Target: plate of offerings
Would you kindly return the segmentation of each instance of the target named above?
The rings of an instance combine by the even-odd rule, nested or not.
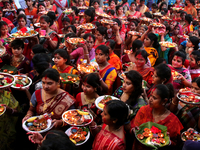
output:
[[[127,25],[128,24],[131,22],[124,20],[122,20],[122,23]]]
[[[15,78],[11,75],[6,73],[0,73],[0,89],[7,88],[9,87],[15,82]]]
[[[90,132],[88,128],[86,127],[71,127],[64,133],[66,133],[71,141],[77,146],[84,144],[89,138],[90,136]]]
[[[94,25],[91,23],[87,23],[79,26],[77,27],[80,28],[87,30],[95,29],[95,25]]]
[[[62,83],[67,84],[74,84],[72,83],[79,84],[80,82],[80,77],[77,75],[65,73],[60,73],[60,79]]]
[[[15,74],[17,72],[17,68],[16,67],[5,64],[0,70],[1,72],[11,74]]]
[[[104,95],[99,97],[95,100],[95,103],[96,107],[102,111],[103,111],[103,109],[105,105],[105,103],[111,100],[120,100],[118,98],[113,96],[108,95]]]
[[[85,10],[89,8],[86,6],[79,6],[81,7],[76,7],[80,10]]]
[[[157,28],[165,28],[165,25],[160,23],[151,23],[150,25]]]
[[[155,16],[162,17],[163,15],[159,12],[157,12],[152,14]]]
[[[18,38],[24,38],[33,37],[37,35],[39,33],[36,31],[32,30],[28,32],[26,32],[24,33],[19,31],[10,35],[13,37]]]
[[[128,16],[128,19],[138,19],[138,17],[136,16]]]
[[[84,16],[84,12],[79,12],[78,15],[80,16]]]
[[[4,114],[6,110],[6,107],[2,105],[0,105],[0,116]]]
[[[167,127],[162,125],[151,122],[147,122],[140,125],[138,131],[136,128],[135,133],[136,137],[138,141],[147,146],[152,148],[157,149],[161,147],[163,147],[169,144],[170,139],[168,134],[167,133]]]
[[[14,9],[3,9],[4,12],[14,12],[16,10]]]
[[[184,8],[180,7],[173,7],[172,9],[176,11],[184,10]]]
[[[112,25],[116,23],[117,22],[115,22],[112,20],[106,19],[102,19],[100,20],[102,24],[112,24]]]
[[[90,62],[88,65],[87,60],[83,59],[85,60],[81,60],[80,59],[81,63],[77,65],[77,68],[80,73],[87,73],[85,74],[96,72],[98,71],[98,64],[94,62]]]
[[[172,70],[171,73],[173,77],[173,80],[178,80],[180,78],[180,74],[176,71]]]
[[[199,133],[192,128],[189,128],[189,129],[181,134],[181,137],[182,141],[192,140],[193,141],[200,141],[200,133]]]
[[[66,14],[70,14],[74,11],[70,8],[68,8],[64,10],[63,13]]]
[[[4,55],[6,52],[6,48],[4,46],[0,46],[0,57]]]
[[[168,42],[166,41],[162,41],[164,42],[159,42],[160,45],[165,47],[172,48],[177,47],[177,44],[175,43]]]
[[[27,88],[32,84],[32,80],[28,77],[24,75],[13,75],[15,79],[15,81],[12,85],[11,87],[17,89],[23,88],[21,89],[26,88]]]
[[[34,26],[38,28],[40,28],[40,23],[35,23]]]
[[[146,22],[149,22],[153,20],[151,19],[146,17],[143,17],[139,19]]]
[[[65,34],[58,34],[59,38],[64,38],[65,36]]]
[[[42,133],[47,131],[51,129],[52,125],[51,127],[52,119],[47,116],[49,115],[44,114],[43,115],[30,117],[30,118],[23,122],[22,126],[25,131],[30,132],[35,132]]]
[[[166,16],[162,16],[164,17],[161,17],[161,19],[166,20],[172,20],[168,17]]]
[[[134,31],[130,31],[127,33],[133,36],[141,36],[141,33],[139,32]]]
[[[105,13],[96,12],[95,11],[96,15],[100,16],[104,18],[111,18],[111,16]]]
[[[124,53],[129,54],[133,53],[132,52],[132,50],[128,50],[124,49]]]
[[[196,105],[200,105],[200,95],[196,93],[191,92],[190,88],[183,88],[185,89],[180,89],[178,93],[177,94],[177,98],[184,103],[189,104]]]
[[[189,37],[190,36],[183,34],[185,35],[177,35],[177,37],[184,39],[188,39]]]
[[[93,120],[93,116],[88,112],[83,111],[78,109],[72,109],[70,110],[69,110],[63,113],[62,116],[63,121],[64,121],[68,124],[72,126],[86,126],[92,122]]]
[[[74,45],[80,44],[84,44],[85,43],[85,39],[81,38],[67,38],[67,42]]]

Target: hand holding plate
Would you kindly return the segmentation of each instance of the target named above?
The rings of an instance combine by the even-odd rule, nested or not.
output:
[[[43,137],[40,133],[36,132],[29,132],[26,134],[32,134],[28,136],[28,138],[32,143],[37,144],[42,144],[43,138]]]

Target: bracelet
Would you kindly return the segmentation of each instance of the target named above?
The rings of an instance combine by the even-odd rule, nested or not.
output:
[[[62,127],[66,124],[65,123],[62,119],[62,123],[63,122],[61,127]]]
[[[116,34],[116,36],[120,36],[120,34]]]
[[[102,81],[103,79],[101,77],[99,81]]]
[[[89,56],[89,53],[84,54],[87,55]]]
[[[51,41],[53,39],[49,38],[48,41]]]
[[[172,99],[172,104],[176,106],[177,105],[179,104],[177,103],[178,104],[174,103]]]
[[[97,124],[94,126],[89,126],[90,129],[93,130],[97,128]]]
[[[25,115],[31,117],[33,115],[30,114]]]

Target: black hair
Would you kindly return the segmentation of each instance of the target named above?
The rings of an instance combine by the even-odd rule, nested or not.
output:
[[[97,32],[98,30],[100,34],[105,38],[107,38],[107,28],[103,26],[99,26],[98,28],[97,26]]]
[[[191,41],[194,46],[194,50],[198,50],[199,46],[198,47],[199,42],[199,38],[195,36],[189,36],[189,40]]]
[[[110,47],[113,51],[114,50],[116,43],[114,40],[110,39],[108,39],[105,44],[105,46],[108,42]]]
[[[56,18],[55,12],[51,11],[50,10],[47,14],[47,16],[50,16],[48,17],[52,19],[52,21],[55,21],[57,17]]]
[[[99,27],[101,25],[99,21],[93,21],[93,24],[97,27]]]
[[[139,50],[135,53],[135,57],[140,54],[141,54],[144,59],[145,59],[145,60],[147,64],[148,58],[148,53],[144,50]]]
[[[123,101],[117,100],[114,100],[106,102],[105,107],[106,108],[109,115],[110,115],[110,119],[115,120],[117,120],[116,124],[115,122],[116,126],[122,126],[125,122],[126,121],[128,116],[129,110],[127,106]]]
[[[156,63],[155,61],[154,67],[159,66],[157,65],[164,63],[162,62],[166,62],[166,59],[159,57],[158,59],[157,57]]]
[[[25,14],[25,10],[21,8],[20,8],[18,9],[17,10],[17,14],[18,16],[20,12],[23,11]]]
[[[90,6],[88,9],[92,11],[93,14],[95,14],[95,8]]]
[[[63,19],[62,17],[62,22],[64,22],[65,21],[70,23],[70,20],[66,15]]]
[[[166,15],[168,13],[168,9],[166,8],[162,8],[162,10],[160,11],[163,11]]]
[[[166,28],[166,31],[169,31],[168,34],[171,30],[170,26],[166,21],[164,24]]]
[[[108,47],[104,45],[101,45],[97,47],[95,51],[97,50],[101,50],[105,55],[109,56],[109,48]]]
[[[200,37],[200,30],[199,29],[195,29],[197,30],[193,30],[198,32],[198,36]]]
[[[69,27],[68,25],[66,29],[71,28],[76,35],[76,27],[73,25],[69,25]]]
[[[47,54],[43,53],[37,53],[37,55],[36,53],[32,59],[33,64],[34,68],[37,72],[38,74],[39,72],[39,76],[42,75],[43,72],[48,68],[49,68],[50,58]]]
[[[22,14],[20,14],[19,16],[18,14],[17,21],[19,21],[19,19],[23,18],[27,24],[27,22],[26,18],[27,20],[26,15]]]
[[[195,0],[189,0],[192,5],[195,5]]]
[[[176,51],[173,56],[174,59],[174,56],[178,56],[181,57],[182,60],[182,64],[184,64],[186,58],[186,54],[180,51]]]
[[[126,102],[128,105],[133,106],[136,104],[137,100],[143,92],[142,86],[142,82],[143,78],[140,73],[134,70],[131,70],[126,73],[125,74],[127,79],[129,79],[132,83],[134,91],[133,89],[133,91]]]
[[[138,22],[134,20],[132,21],[131,22],[135,24],[136,28],[138,26]]]
[[[192,81],[193,82],[191,83],[196,82],[199,88],[200,88],[200,77],[197,77],[193,79]]]
[[[49,27],[53,24],[53,20],[48,16],[46,15],[42,15],[40,18],[40,20],[44,19],[46,21],[44,22],[50,23]]]
[[[137,6],[137,4],[134,0],[133,2],[132,1],[130,7],[133,3],[135,6]]]
[[[200,66],[200,63],[198,63],[200,60],[200,51],[196,50],[191,53],[191,54],[194,58],[197,65]]]
[[[165,2],[163,2],[160,4],[159,11],[163,10],[162,9],[163,5],[166,5],[167,7],[167,3]]]
[[[92,37],[93,41],[95,42],[96,39],[94,35],[90,33],[86,33],[83,37],[85,39],[87,39],[89,36]]]
[[[37,44],[33,46],[32,49],[32,50],[34,54],[41,53],[46,53],[49,51],[47,49],[42,46],[44,45],[38,44]]]
[[[115,11],[111,9],[107,10],[106,13],[109,14],[109,13],[114,16],[115,15]]]
[[[95,15],[95,13],[93,13],[91,9],[87,9],[84,11],[84,15],[85,13],[86,15],[91,17],[90,20],[91,23],[94,19]]]
[[[1,28],[1,27],[5,25],[8,26],[8,24],[4,21],[0,21],[0,30]]]
[[[98,0],[94,0],[92,3],[93,6],[96,2],[97,3],[100,5],[100,2]]]
[[[199,24],[199,22],[195,20],[192,22],[193,27],[194,26],[200,25]]]
[[[42,144],[39,149],[40,150],[65,150],[67,149],[72,150],[76,150],[76,146],[75,145],[63,131],[56,130],[52,130],[48,132],[45,139],[42,143]]]
[[[165,83],[163,84],[165,84],[170,80],[171,76],[171,70],[167,65],[162,63],[163,64],[159,64],[159,65],[155,67],[155,70],[157,75],[161,80],[165,80]]]
[[[114,1],[116,6],[117,4],[117,0],[113,0],[109,0],[109,5],[110,5],[112,1]]]
[[[71,6],[71,9],[75,12],[76,16],[77,16],[80,11],[79,10],[76,6]]]
[[[39,12],[39,6],[42,6],[46,8],[44,3],[43,2],[39,2],[37,8],[37,12]]]
[[[152,3],[151,7],[155,9],[158,9],[158,7],[156,3]]]
[[[99,96],[101,93],[101,84],[99,76],[95,73],[91,73],[86,75],[83,77],[83,82],[85,82],[92,86],[94,89],[95,87],[97,91],[96,92]]]
[[[151,41],[152,43],[153,41],[153,46],[156,50],[159,46],[158,40],[157,36],[153,33],[150,33],[147,35],[148,37]]]
[[[16,39],[12,41],[11,44],[11,48],[15,49],[19,49],[20,48],[24,49],[24,42],[20,39]]]
[[[113,18],[115,19],[111,19],[115,22],[117,22],[117,23],[120,28],[122,24],[121,21],[117,18]]]
[[[185,19],[189,24],[193,21],[193,18],[191,14],[186,14]]]
[[[137,40],[137,39],[133,41],[132,46],[132,51],[135,52],[137,51],[135,50],[139,50],[143,45],[143,42],[141,40]]]
[[[56,82],[59,82],[60,75],[58,71],[57,70],[52,68],[49,68],[45,70],[42,75],[42,79],[44,76],[46,78],[47,77],[52,80]]]
[[[153,18],[152,14],[150,12],[146,12],[144,13],[145,17],[149,18]]]
[[[147,25],[144,24],[139,27],[143,27],[147,32],[148,28]]]
[[[116,8],[116,13],[118,16],[118,11],[120,7],[124,8],[123,7],[122,5],[117,5]]]
[[[53,56],[55,56],[57,54],[61,55],[59,56],[62,57],[63,59],[67,59],[66,64],[69,65],[70,63],[70,56],[66,50],[62,49],[58,49],[54,51]]]
[[[181,10],[180,11],[181,14],[179,15],[182,16],[183,14],[187,14],[185,11]]]
[[[77,35],[76,34],[71,32],[72,33],[67,33],[65,36],[65,38],[69,38],[67,37],[72,38],[77,37]]]
[[[163,84],[159,84],[155,86],[156,92],[157,90],[157,95],[159,95],[161,99],[161,101],[164,101],[166,98],[168,101],[174,97],[174,92],[173,94],[174,89],[173,91],[173,86],[167,86]],[[168,87],[172,88],[172,89],[171,91]]]

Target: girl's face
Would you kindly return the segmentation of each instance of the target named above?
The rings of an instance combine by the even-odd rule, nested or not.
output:
[[[46,30],[50,25],[50,23],[47,23],[43,18],[41,19],[40,20],[40,25],[42,30]]]
[[[54,81],[54,80],[51,79],[47,77],[43,77],[42,80],[42,85],[43,89],[45,92],[50,94],[55,92],[57,90],[58,86],[59,83]]]
[[[191,69],[195,69],[199,68],[197,63],[196,62],[196,61],[193,55],[190,55],[189,64]]]
[[[144,34],[145,30],[146,31],[144,27],[141,26],[139,30],[140,33]]]
[[[55,54],[54,57],[54,62],[57,67],[62,67],[64,64],[65,66],[65,64],[67,61],[67,59],[65,59],[58,54]]]
[[[171,30],[175,30],[174,29],[177,24],[177,22],[171,22],[170,26]]]
[[[123,92],[126,93],[130,93],[130,94],[134,91],[134,87],[131,81],[132,80],[130,80],[127,78],[125,78],[123,85]]]
[[[115,9],[115,5],[116,6],[114,1],[113,0],[110,4],[110,7],[113,9]]]
[[[195,36],[199,38],[199,35],[198,30],[194,30],[192,36]]]
[[[8,34],[8,26],[7,25],[3,25],[0,30],[1,31],[1,35],[3,35],[3,36]]]
[[[15,57],[19,57],[21,54],[22,56],[23,50],[20,46],[20,48],[15,48],[17,49],[12,48],[12,52]]]
[[[28,7],[34,6],[33,5],[33,1],[31,0],[27,0],[26,3]]]
[[[136,26],[135,23],[131,22],[129,26],[129,27],[131,31],[135,31],[136,30]]]
[[[41,12],[45,11],[45,7],[41,5],[40,4],[38,11]]]
[[[152,42],[151,41],[148,37],[147,35],[144,40],[144,46],[147,47],[151,47],[152,46]]]
[[[112,121],[109,114],[108,113],[106,106],[105,106],[102,113],[101,114],[103,123],[107,124],[108,125],[112,124]]]
[[[67,33],[73,33],[73,31],[71,27],[70,26],[67,30]]]
[[[99,5],[96,1],[94,4],[94,8],[97,9],[99,8]]]
[[[98,48],[95,52],[95,58],[97,63],[100,64],[101,64],[107,61],[108,56],[107,56],[100,50]]]
[[[46,6],[50,6],[50,1],[49,0],[45,0],[45,2]]]
[[[66,21],[64,21],[63,20],[62,25],[65,30],[67,27],[68,25],[69,27],[70,23]]]
[[[136,7],[135,4],[132,4],[130,7],[131,12],[132,11],[135,11]]]
[[[146,61],[144,57],[140,54],[139,53],[136,57],[136,62],[135,62],[137,67],[141,68],[142,67],[146,64]]]
[[[200,94],[200,88],[197,84],[196,82],[192,82],[192,86],[191,91],[195,93]]]
[[[149,104],[151,108],[158,108],[162,107],[162,103],[161,98],[157,93],[157,90],[155,89],[156,90],[152,90],[151,95],[149,100]]]
[[[178,56],[175,55],[172,60],[172,66],[175,68],[181,68],[183,66],[182,62],[182,58]]]
[[[93,48],[94,44],[94,42],[95,42],[91,36],[89,36],[86,40],[86,45],[89,51]]]
[[[185,18],[186,14],[184,12],[181,16],[181,19],[184,20],[185,20]]]
[[[186,47],[194,47],[194,46],[190,40],[189,38],[186,44]]]
[[[84,16],[86,20],[86,22],[90,22],[91,17],[85,14],[84,15]]]
[[[83,6],[84,3],[83,0],[79,0],[79,6]]]
[[[123,14],[123,8],[121,6],[118,10],[118,14],[121,15]]]
[[[24,18],[20,18],[18,21],[19,27],[22,27],[20,28],[25,27],[26,23],[26,20]]]
[[[11,9],[11,4],[10,3],[6,3],[5,8],[6,9]]]
[[[164,4],[161,9],[166,8],[168,7],[166,6],[168,5]]]
[[[175,35],[178,35],[180,31],[180,28],[179,27],[175,27],[174,32]]]
[[[96,30],[96,39],[101,42],[104,38],[103,35],[100,34],[99,31]]]
[[[160,78],[160,76],[159,78],[156,71],[154,71],[154,75],[152,76],[153,80],[152,83],[155,85],[163,83],[162,82]]]
[[[95,92],[95,88],[91,86],[91,85],[86,82],[83,82],[82,87],[82,89],[85,95],[89,95],[94,93]]]

